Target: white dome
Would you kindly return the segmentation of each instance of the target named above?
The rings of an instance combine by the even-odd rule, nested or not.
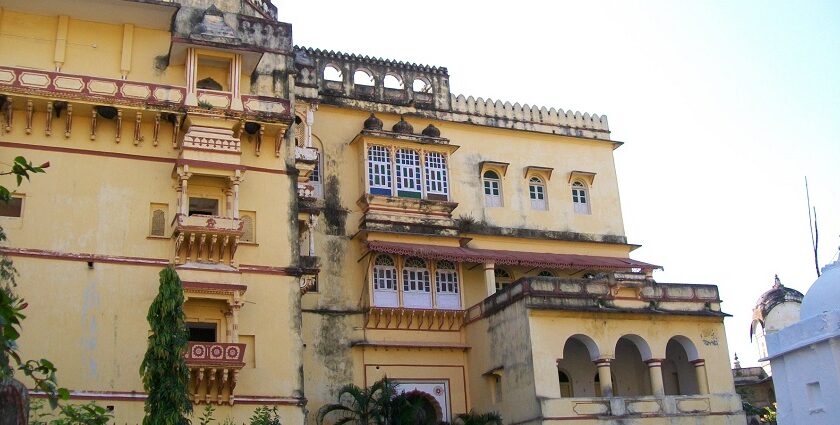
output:
[[[800,320],[804,320],[829,311],[840,310],[840,260],[839,260],[825,266],[822,271],[821,275],[814,283],[807,292],[801,304],[800,316]]]

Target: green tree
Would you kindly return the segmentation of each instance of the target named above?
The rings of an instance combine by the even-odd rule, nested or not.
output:
[[[152,333],[148,338],[148,346],[140,368],[145,390],[148,395],[145,406],[146,413],[142,425],[190,425],[187,417],[192,411],[192,405],[188,395],[189,370],[184,359],[188,341],[188,335],[183,308],[184,300],[182,284],[173,267],[169,266],[160,272],[159,292],[149,309],[147,317]]]
[[[458,425],[502,425],[503,423],[501,415],[496,412],[492,412],[481,414],[475,413],[472,409],[467,413],[458,414],[454,423]]]
[[[362,388],[352,384],[345,385],[339,391],[337,397],[337,403],[325,405],[319,411],[316,418],[317,424],[322,425],[328,416],[335,417],[333,424],[338,425],[350,424],[359,425],[398,425],[421,424],[434,420],[434,418],[428,418],[416,399],[404,393],[398,393],[397,384],[385,377],[367,388]]]

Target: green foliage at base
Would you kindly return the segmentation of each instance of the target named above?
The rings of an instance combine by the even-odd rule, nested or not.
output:
[[[192,405],[188,393],[189,370],[184,359],[188,341],[188,335],[183,308],[184,300],[182,284],[175,270],[170,266],[160,272],[159,292],[149,309],[147,317],[152,333],[148,338],[148,347],[140,368],[145,390],[148,395],[145,406],[146,414],[143,421],[143,425],[190,425],[187,417],[192,411]]]
[[[43,412],[43,403],[39,401],[31,402],[30,411],[30,425],[106,425],[113,417],[112,413],[106,409],[92,402],[86,404],[76,405],[69,404],[61,406],[57,412]]]

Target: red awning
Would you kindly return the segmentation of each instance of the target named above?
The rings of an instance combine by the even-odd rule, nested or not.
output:
[[[498,264],[561,269],[627,270],[636,268],[645,269],[662,269],[659,266],[626,258],[596,256],[569,254],[558,254],[469,248],[379,241],[367,241],[369,251],[407,256],[415,256],[432,260],[447,260],[457,262],[480,263],[492,262]]]

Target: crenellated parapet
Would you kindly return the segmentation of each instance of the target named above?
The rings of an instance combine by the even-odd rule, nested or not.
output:
[[[494,127],[589,138],[610,140],[607,116],[555,108],[551,108],[450,94],[448,69],[444,67],[438,67],[346,53],[295,46],[296,96],[309,101],[383,112],[414,115],[449,121]]]
[[[525,104],[505,102],[498,100],[469,97],[452,95],[451,102],[453,113],[458,113],[489,118],[503,119],[515,123],[529,123],[535,125],[540,125],[564,128],[566,135],[584,136],[587,129],[597,132],[610,132],[606,115],[583,113],[576,111],[542,107]]]
[[[296,85],[300,88],[298,95],[302,97],[316,99],[321,95],[413,107],[429,110],[447,110],[451,107],[447,68],[398,61],[360,55],[295,46],[295,58],[297,73]]]

